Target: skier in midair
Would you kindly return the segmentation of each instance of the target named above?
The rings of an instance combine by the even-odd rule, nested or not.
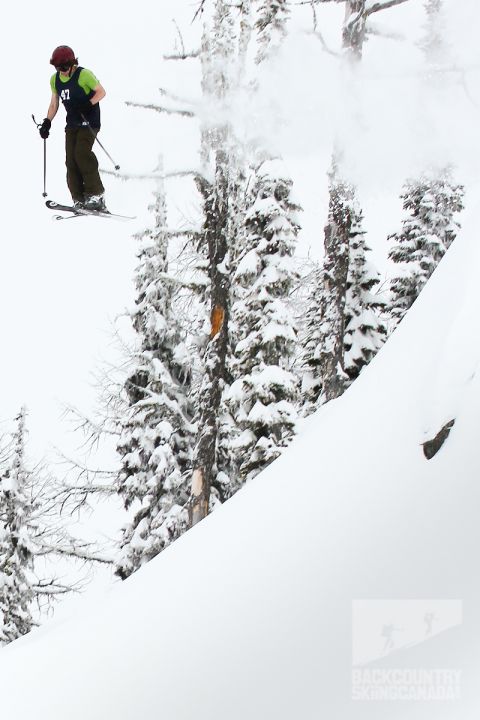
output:
[[[57,69],[50,81],[52,95],[47,115],[39,129],[40,135],[43,139],[48,138],[52,121],[56,114],[61,99],[66,110],[66,152],[67,184],[73,199],[74,207],[105,211],[104,189],[98,170],[98,161],[92,149],[95,138],[100,129],[100,109],[99,102],[107,95],[105,90],[91,71],[79,66],[73,50],[69,46],[61,45],[53,51],[50,63]]]

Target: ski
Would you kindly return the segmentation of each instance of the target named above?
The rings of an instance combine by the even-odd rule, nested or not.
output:
[[[59,212],[67,212],[72,214],[67,216],[59,215],[54,216],[54,220],[62,220],[71,219],[75,217],[88,216],[93,216],[107,218],[115,218],[125,220],[132,220],[136,218],[133,216],[127,216],[109,212],[110,211],[102,211],[91,209],[76,208],[72,206],[60,204],[50,200],[47,200],[45,204],[50,209]]]

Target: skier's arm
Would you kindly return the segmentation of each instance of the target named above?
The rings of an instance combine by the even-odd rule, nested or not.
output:
[[[59,106],[59,98],[57,93],[52,93],[52,96],[46,117],[51,121],[55,116],[57,113]]]
[[[97,103],[105,97],[106,93],[106,92],[102,85],[98,84],[93,90],[94,91],[94,95],[90,98],[90,103],[93,105],[97,104]]]

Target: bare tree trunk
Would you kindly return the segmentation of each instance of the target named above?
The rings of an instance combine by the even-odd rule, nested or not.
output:
[[[366,26],[366,15],[365,8],[366,0],[347,0],[345,6],[345,19],[342,34],[343,42],[343,46],[352,59],[360,60],[362,56],[363,46],[365,40]]]

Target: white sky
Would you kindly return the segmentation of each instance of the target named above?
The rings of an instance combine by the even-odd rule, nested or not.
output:
[[[0,370],[0,419],[10,419],[24,402],[30,409],[29,425],[32,451],[39,454],[51,445],[75,446],[60,418],[62,402],[74,403],[89,411],[95,399],[91,376],[101,359],[116,357],[111,331],[113,320],[132,302],[135,241],[130,236],[147,224],[151,184],[104,178],[110,210],[138,216],[131,224],[85,218],[55,224],[42,202],[42,143],[29,115],[43,119],[49,102],[50,53],[57,44],[71,44],[81,63],[94,71],[108,92],[102,104],[103,126],[100,139],[126,172],[153,171],[158,153],[165,153],[166,169],[196,165],[197,133],[191,121],[126,108],[123,101],[159,102],[158,86],[167,87],[179,94],[198,93],[196,61],[165,64],[160,58],[173,48],[176,33],[173,18],[181,25],[187,46],[195,46],[200,24],[190,25],[196,4],[189,0],[144,0],[99,4],[90,12],[48,11],[35,0],[5,6],[2,27],[15,29],[0,45],[1,66],[11,75],[9,97],[14,97],[1,117],[4,142],[2,176],[2,241],[0,245],[0,299],[3,347]],[[467,67],[462,84],[448,78],[448,94],[440,104],[421,99],[418,89],[419,53],[413,42],[419,35],[423,15],[421,0],[412,0],[401,7],[376,15],[375,24],[403,36],[395,41],[373,37],[368,43],[362,68],[361,93],[355,98],[338,90],[339,61],[322,51],[319,41],[303,33],[311,26],[311,10],[296,10],[292,34],[274,72],[264,76],[258,109],[249,107],[248,114],[258,113],[260,131],[271,145],[282,152],[294,178],[297,196],[304,208],[300,253],[320,256],[326,213],[326,174],[329,164],[332,138],[336,133],[348,139],[350,168],[364,204],[366,226],[380,266],[386,258],[385,236],[397,228],[400,209],[398,194],[403,178],[433,157],[447,156],[459,165],[458,177],[471,185],[479,167],[478,130],[480,119],[480,63],[476,31],[479,9],[475,0],[448,1],[454,62]],[[63,162],[63,112],[61,108],[48,141],[48,191],[50,199],[68,201]],[[195,218],[195,199],[188,179],[169,183],[172,218]],[[331,47],[338,46],[342,8],[333,4],[318,10],[319,27]],[[110,164],[98,148],[102,168]],[[248,124],[248,117],[240,115],[236,122]]]

